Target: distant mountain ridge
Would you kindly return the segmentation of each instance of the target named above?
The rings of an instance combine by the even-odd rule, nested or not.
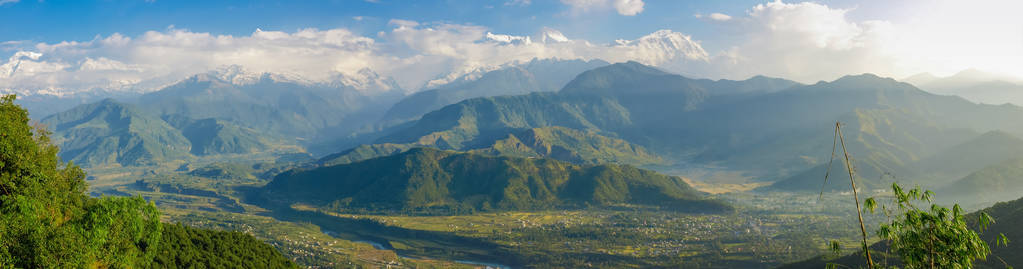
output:
[[[230,123],[213,119],[195,120],[179,116],[159,118],[133,105],[118,102],[112,99],[106,99],[97,103],[81,105],[70,110],[49,116],[41,121],[53,134],[54,142],[61,146],[60,156],[64,159],[86,167],[116,164],[123,166],[136,166],[153,165],[163,161],[186,159],[194,156],[249,153],[262,151],[269,148],[269,140],[254,130],[236,126]]]
[[[561,60],[551,59],[543,60],[535,59],[526,63],[508,66],[484,73],[475,79],[464,76],[450,83],[414,93],[397,102],[393,107],[388,110],[381,120],[381,125],[388,126],[416,119],[426,113],[463,100],[476,97],[525,94],[532,92],[555,91],[559,89],[578,74],[590,69],[609,64],[600,60]]]
[[[362,126],[372,123],[393,102],[401,95],[396,85],[388,86],[383,89],[367,90],[341,84],[313,84],[296,82],[289,79],[282,79],[273,74],[265,73],[257,77],[240,78],[213,73],[196,75],[159,91],[148,93],[140,97],[139,104],[155,115],[178,115],[196,119],[210,118],[229,121],[244,127],[260,130],[267,133],[310,140],[319,136],[346,135]]]
[[[926,73],[919,74],[903,79],[925,90],[940,94],[957,95],[972,101],[987,104],[1000,104],[1011,103],[1018,106],[1023,106],[1023,79],[1000,74],[990,73],[974,69],[966,69],[950,76],[944,77],[939,77]]]

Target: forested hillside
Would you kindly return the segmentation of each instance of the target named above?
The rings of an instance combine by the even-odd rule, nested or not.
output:
[[[291,261],[284,257],[275,249],[271,246],[258,240],[247,234],[235,231],[230,232],[205,230],[193,228],[179,224],[164,224],[163,229],[160,248],[149,268],[299,268]]]
[[[685,183],[682,179],[632,167],[612,164],[582,166],[549,159],[532,159],[509,157],[494,157],[424,148],[416,148],[400,154],[304,171],[298,170],[281,174],[263,188],[262,193],[273,200],[307,204],[333,211],[367,210],[372,211],[397,211],[446,214],[501,210],[529,210],[636,204],[662,207],[666,209],[689,212],[724,212],[732,210],[730,206],[718,201],[708,199]]]
[[[54,142],[62,146],[61,156],[64,160],[87,166],[110,164],[119,164],[123,166],[136,165],[150,165],[160,161],[184,158],[192,148],[189,140],[179,131],[158,117],[144,111],[133,105],[124,104],[111,99],[106,99],[101,102],[79,106],[67,111],[58,113],[41,120],[54,135]]]
[[[636,166],[668,163],[666,159],[650,152],[645,148],[620,139],[606,136],[592,130],[584,131],[557,126],[526,129],[516,133],[509,133],[506,138],[495,141],[489,145],[468,149],[467,152],[495,156],[503,156],[549,158],[580,164],[599,164],[610,163],[636,165]],[[431,146],[448,150],[452,147],[434,144],[405,143],[401,144],[384,143],[380,144],[361,145],[355,148],[327,156],[321,159],[319,163],[329,165],[347,163],[394,154],[414,147]]]

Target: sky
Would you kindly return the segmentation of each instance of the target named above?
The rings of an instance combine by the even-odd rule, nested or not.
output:
[[[151,91],[197,73],[240,67],[246,71],[281,73],[311,81],[354,80],[392,77],[406,90],[429,88],[462,75],[537,58],[600,59],[615,62],[634,60],[690,77],[740,79],[761,75],[787,78],[806,83],[835,79],[843,75],[869,73],[900,78],[923,72],[944,76],[969,68],[1020,77],[1023,66],[1023,1],[1002,0],[798,1],[581,0],[467,0],[401,1],[392,0],[270,1],[105,0],[101,1],[0,0],[0,92],[61,94],[96,89]]]

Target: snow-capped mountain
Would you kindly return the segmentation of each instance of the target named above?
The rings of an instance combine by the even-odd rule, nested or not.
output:
[[[682,60],[709,61],[709,55],[698,42],[694,41],[691,36],[669,30],[660,30],[634,40],[616,40],[614,47],[625,48],[624,53],[633,60],[655,65],[671,61]]]

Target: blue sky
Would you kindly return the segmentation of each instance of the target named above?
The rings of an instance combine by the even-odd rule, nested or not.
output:
[[[645,1],[643,13],[632,16],[620,16],[610,9],[575,15],[571,7],[558,1],[533,0],[529,5],[516,4],[510,1],[435,0],[429,1],[405,1],[383,0],[373,2],[360,0],[311,1],[205,1],[183,0],[168,1],[116,0],[100,1],[22,0],[0,6],[0,36],[4,40],[23,40],[52,43],[72,40],[83,41],[116,33],[134,37],[147,31],[164,29],[171,26],[196,32],[236,35],[249,34],[256,29],[286,31],[308,28],[328,29],[344,27],[368,36],[385,29],[390,18],[426,22],[447,22],[487,26],[495,32],[517,35],[529,35],[544,27],[556,28],[567,35],[599,42],[610,42],[616,39],[638,37],[660,29],[668,29],[686,33],[708,42],[727,37],[716,33],[710,26],[692,15],[716,13],[741,14],[762,1],[739,0],[723,1],[697,1],[663,0]],[[887,1],[818,1],[836,8],[855,8],[849,15],[864,18],[896,15],[882,13],[895,10]]]
[[[97,88],[151,88],[193,74],[235,65],[254,72],[288,73],[314,80],[366,74],[365,70],[396,78],[404,88],[417,89],[463,74],[534,58],[634,60],[688,76],[739,79],[759,74],[812,82],[867,72],[900,78],[921,72],[949,75],[961,69],[974,68],[1014,75],[1023,74],[1023,16],[1017,16],[1023,1],[1003,0],[917,0],[895,1],[869,0],[796,1],[574,0],[502,0],[480,1],[456,0],[412,1],[377,0],[295,1],[117,1],[0,0],[0,92],[69,91]],[[566,37],[564,41],[538,42],[549,33]],[[520,42],[528,36],[534,42]]]

